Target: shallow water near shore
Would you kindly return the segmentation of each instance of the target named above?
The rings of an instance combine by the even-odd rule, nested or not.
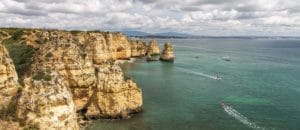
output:
[[[137,58],[133,63],[125,63],[122,65],[125,75],[128,75],[134,79],[143,92],[144,111],[136,115],[131,119],[110,121],[104,120],[93,121],[93,125],[87,129],[94,130],[98,129],[109,130],[196,130],[200,129],[207,130],[245,130],[250,129],[283,130],[300,130],[300,112],[300,40],[234,39],[157,39],[161,45],[161,50],[164,42],[169,42],[173,43],[175,51],[175,64],[162,62],[148,62],[143,58]],[[223,109],[220,104],[223,100],[231,109]],[[230,56],[233,60],[228,62],[221,59],[225,56]],[[222,80],[215,79],[217,75],[221,76]]]

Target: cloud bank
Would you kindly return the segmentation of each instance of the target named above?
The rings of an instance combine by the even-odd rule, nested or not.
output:
[[[92,30],[106,30],[110,31],[125,30],[138,30],[152,33],[172,31],[189,33],[199,35],[258,35],[300,36],[300,0],[251,0],[247,1],[243,0],[0,0],[0,27],[31,27],[48,28],[69,29]]]

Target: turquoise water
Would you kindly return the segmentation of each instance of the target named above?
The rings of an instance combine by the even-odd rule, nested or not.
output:
[[[165,39],[163,40],[157,40],[161,43],[172,42],[174,46],[176,59],[174,64],[158,62],[145,62],[145,59],[138,59],[133,63],[127,63],[122,66],[125,73],[133,78],[142,89],[144,102],[144,112],[136,115],[134,118],[126,120],[105,121],[101,120],[95,121],[89,129],[120,130],[225,130],[246,130],[250,129],[283,130],[300,130],[300,40],[262,40],[240,39]],[[227,62],[221,59],[227,55],[231,57],[233,61]],[[225,111],[220,104],[223,100],[229,107]],[[223,80],[217,80],[213,78],[217,75],[223,76]]]

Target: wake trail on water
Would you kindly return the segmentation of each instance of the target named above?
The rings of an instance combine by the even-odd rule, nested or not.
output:
[[[210,75],[199,72],[189,70],[185,69],[182,69],[181,67],[181,69],[184,73],[196,75],[204,77],[213,79],[217,80],[221,79],[215,76]]]
[[[246,125],[251,128],[258,130],[265,130],[265,128],[263,128],[259,126],[258,126],[253,122],[249,121],[248,118],[239,113],[238,111],[227,105],[223,107],[224,111],[229,115],[239,121],[245,125]]]

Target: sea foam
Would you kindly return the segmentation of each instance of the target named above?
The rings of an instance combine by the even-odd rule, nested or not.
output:
[[[204,77],[213,79],[218,80],[221,78],[214,76],[202,73],[203,72],[199,72],[186,69],[181,68],[178,70],[180,70],[185,73],[188,74],[190,74]]]
[[[257,125],[253,122],[249,121],[248,118],[239,113],[238,111],[227,105],[224,107],[223,107],[225,112],[232,117],[239,121],[245,125],[246,125],[251,128],[258,130],[265,130],[265,128],[263,128]]]

